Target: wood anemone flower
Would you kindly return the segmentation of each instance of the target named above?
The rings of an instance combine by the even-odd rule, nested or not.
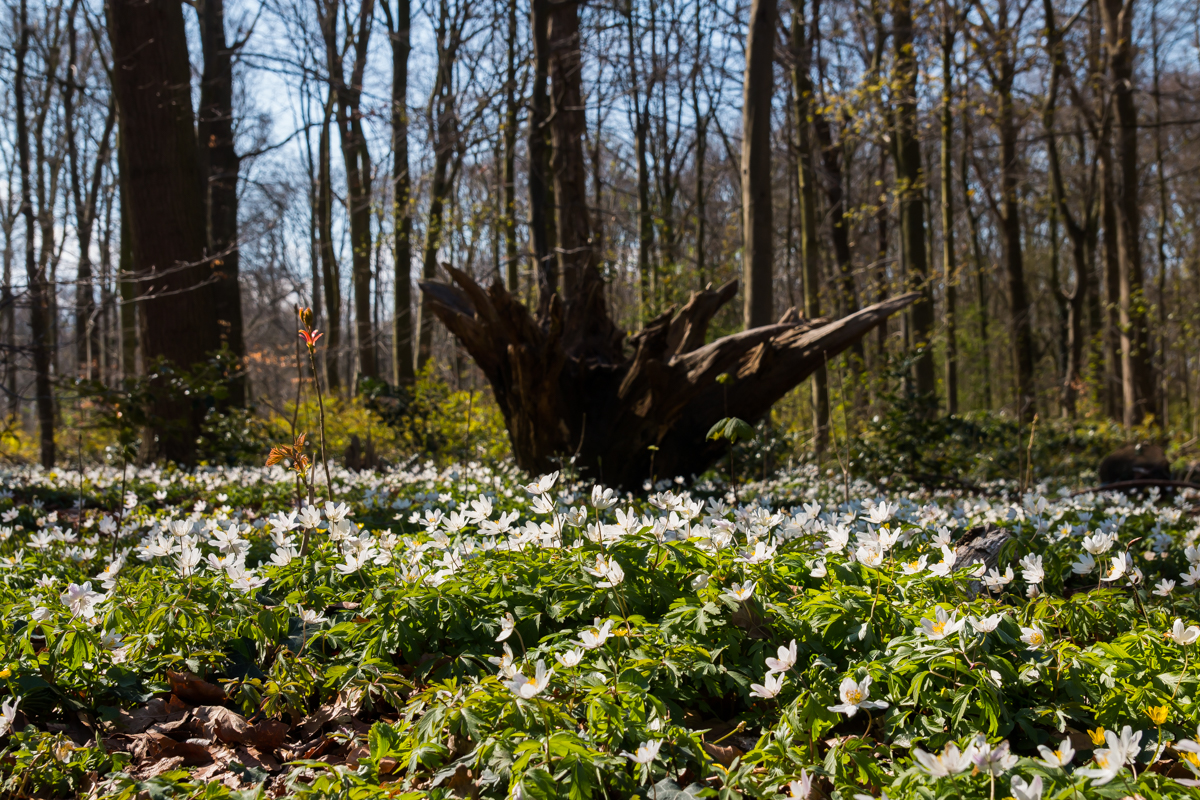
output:
[[[300,330],[299,334],[305,341],[307,346],[310,351],[315,350],[316,343],[323,334],[323,333],[317,330],[310,331],[306,330]]]

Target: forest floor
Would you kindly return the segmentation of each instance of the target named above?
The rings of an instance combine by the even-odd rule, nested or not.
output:
[[[0,794],[7,797],[318,797],[657,798],[1057,797],[1200,796],[1200,707],[1198,495],[1082,493],[1044,484],[1024,493],[997,484],[989,497],[892,491],[802,468],[758,484],[664,483],[646,499],[622,495],[562,476],[524,477],[508,466],[469,465],[376,473],[316,470],[316,504],[297,508],[295,475],[280,467],[199,470],[7,470],[0,479],[0,612],[6,621],[0,665]]]

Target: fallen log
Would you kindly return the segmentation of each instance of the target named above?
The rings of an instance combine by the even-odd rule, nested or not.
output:
[[[486,290],[463,271],[444,265],[454,284],[430,281],[419,283],[438,319],[455,335],[488,378],[507,425],[517,465],[533,474],[557,469],[570,459],[583,475],[619,488],[638,489],[647,479],[700,474],[724,452],[723,445],[706,440],[705,433],[720,417],[736,416],[753,423],[761,419],[778,399],[873,328],[918,298],[917,292],[894,297],[837,320],[803,319],[792,309],[777,323],[736,333],[705,344],[708,325],[719,309],[737,294],[737,281],[693,293],[682,309],[671,308],[628,337],[614,328],[596,291],[565,305],[555,293],[537,319],[496,280]]]

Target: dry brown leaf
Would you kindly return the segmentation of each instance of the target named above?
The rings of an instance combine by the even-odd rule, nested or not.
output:
[[[237,760],[237,755],[233,749],[222,747],[212,747],[209,752],[213,757],[213,762],[196,770],[193,774],[195,780],[209,782],[219,780],[233,788],[237,787],[238,781],[237,776],[232,774],[228,766]],[[228,781],[231,776],[234,782]]]
[[[725,746],[704,742],[702,747],[708,755],[723,766],[729,767],[735,759],[745,754],[742,750],[733,745]]]
[[[223,703],[228,699],[223,689],[190,672],[178,672],[167,670],[167,676],[173,692],[179,698],[194,705],[217,705]]]
[[[314,712],[302,720],[298,726],[299,731],[306,736],[311,736],[319,731],[332,720],[337,704],[324,704]]]
[[[257,723],[252,726],[246,738],[246,743],[264,751],[274,751],[282,747],[286,736],[290,729],[289,725],[279,720],[265,720]]]
[[[192,710],[193,724],[193,730],[199,730],[209,737],[228,743],[241,743],[247,740],[251,727],[245,718],[233,711],[221,706],[201,706]]]
[[[173,757],[145,763],[134,773],[135,777],[142,779],[149,779],[157,776],[165,772],[184,766],[185,759],[181,757]]]
[[[148,732],[134,735],[130,750],[139,762],[151,762],[167,759],[181,758],[185,766],[197,766],[209,763],[214,759],[206,743],[197,740],[177,741],[164,734],[156,732]]]
[[[269,753],[252,746],[237,747],[237,757],[245,767],[262,769],[270,773],[277,773],[281,768],[280,763]]]
[[[128,711],[121,709],[117,718],[112,723],[113,729],[119,732],[134,734],[141,733],[152,725],[182,718],[190,706],[172,695],[166,700],[156,697],[144,706]]]
[[[327,736],[322,738],[319,742],[304,753],[302,758],[309,759],[317,759],[326,753],[330,748],[334,746],[334,741]]]
[[[346,765],[352,768],[357,768],[361,759],[365,757],[369,756],[369,749],[361,744],[356,744],[345,754],[345,761]]]
[[[186,715],[182,717],[155,724],[150,727],[148,731],[166,735],[177,741],[183,741],[187,740],[192,732],[191,721]]]
[[[332,722],[349,721],[361,700],[361,692],[342,692],[330,703],[323,704],[317,710],[301,721],[298,727],[304,736],[312,736],[322,729],[326,725]]]
[[[468,798],[476,800],[480,797],[480,790],[474,779],[472,771],[463,765],[459,765],[451,779],[444,785],[459,797]]]

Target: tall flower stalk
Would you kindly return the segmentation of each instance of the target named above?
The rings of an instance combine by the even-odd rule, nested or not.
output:
[[[323,397],[315,361],[316,343],[324,334],[312,327],[313,313],[311,307],[299,310],[299,319],[303,327],[298,333],[304,340],[308,351],[310,368],[318,401],[319,417],[321,436],[320,444],[322,467],[325,475],[327,487],[327,499],[332,500],[333,493],[327,464],[326,449],[326,430]],[[310,536],[310,530],[306,529],[301,549],[301,556],[306,554]]]

